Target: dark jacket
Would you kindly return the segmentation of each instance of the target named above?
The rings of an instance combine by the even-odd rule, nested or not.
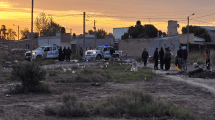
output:
[[[110,53],[112,56],[115,52],[115,49],[113,48],[110,49]]]
[[[188,57],[188,52],[185,48],[183,51],[184,51],[184,57],[182,58],[187,59]]]
[[[160,50],[159,53],[160,60],[164,58],[164,51],[162,50]]]
[[[159,51],[155,50],[153,58],[156,59],[158,59],[159,55],[158,56],[158,52]]]
[[[147,51],[143,51],[142,56],[143,59],[147,59],[148,57],[149,56]]]
[[[66,48],[63,49],[63,54],[66,55]]]
[[[70,51],[72,50],[68,48],[66,51],[66,54],[69,55],[70,55],[72,51]]]
[[[184,53],[183,49],[179,49],[177,52],[178,57],[180,58],[184,58]]]

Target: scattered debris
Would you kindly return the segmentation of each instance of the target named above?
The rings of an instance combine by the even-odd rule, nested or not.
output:
[[[13,62],[18,63],[18,61],[16,60]]]
[[[130,63],[131,62],[130,59],[125,59],[126,64],[127,63]]]
[[[104,69],[104,65],[102,65],[98,66],[102,69]]]
[[[62,67],[63,71],[66,72],[66,69]]]
[[[6,97],[10,97],[10,95],[8,94],[6,94]]]
[[[5,64],[4,62],[2,66],[5,67],[12,67],[12,66],[11,62],[5,62]]]
[[[91,82],[91,85],[94,86],[100,86],[100,83]]]

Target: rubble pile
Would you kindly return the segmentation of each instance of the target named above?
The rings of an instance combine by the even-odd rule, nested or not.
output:
[[[167,73],[167,75],[187,75],[188,77],[195,78],[199,78],[214,79],[215,77],[215,71],[205,70],[202,69],[202,68],[199,68],[192,70],[185,72],[187,71],[180,71],[176,73]]]
[[[210,79],[208,78],[213,79],[215,78],[215,71],[203,70],[205,71],[198,72],[191,74],[189,74],[189,77],[194,78],[203,78]]]

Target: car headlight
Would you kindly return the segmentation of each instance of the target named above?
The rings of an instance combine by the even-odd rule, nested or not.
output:
[[[36,53],[37,52],[32,52],[32,55],[35,55]]]
[[[96,51],[94,51],[93,54],[96,54]]]

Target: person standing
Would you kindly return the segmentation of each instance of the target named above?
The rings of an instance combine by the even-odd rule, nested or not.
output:
[[[155,49],[157,50],[155,50],[153,58],[154,58],[154,70],[158,70],[158,56],[159,58],[158,52],[158,48]]]
[[[183,63],[184,61],[184,68],[182,69],[187,70],[187,64],[188,52],[186,48],[186,46],[183,46],[182,48],[184,52]]]
[[[79,53],[81,56],[82,58],[83,56],[83,51],[82,47],[80,47],[79,52]]]
[[[206,60],[207,69],[210,70],[210,59],[211,59],[209,47],[207,45],[206,50],[205,56]]]
[[[165,48],[164,58],[165,62],[165,70],[169,70],[170,68],[170,53],[168,49],[169,48]]]
[[[68,46],[68,49],[66,51],[66,61],[70,61],[70,57],[71,53],[72,52],[70,48]]]
[[[160,51],[159,51],[160,65],[160,69],[162,69],[163,71],[164,61],[164,51],[162,46]]]
[[[58,59],[60,61],[62,61],[62,47],[60,45],[60,48],[58,50],[59,54]]]
[[[63,56],[62,60],[64,61],[66,57],[66,46],[64,46],[63,52]]]
[[[142,58],[144,62],[144,67],[147,66],[147,60],[149,55],[147,51],[146,52],[146,48],[144,48],[144,51],[142,53]]]
[[[179,50],[177,52],[179,65],[179,68],[182,69],[184,68],[184,64],[183,66],[184,62],[183,64],[184,55],[184,51],[183,51],[181,46],[179,46]]]

